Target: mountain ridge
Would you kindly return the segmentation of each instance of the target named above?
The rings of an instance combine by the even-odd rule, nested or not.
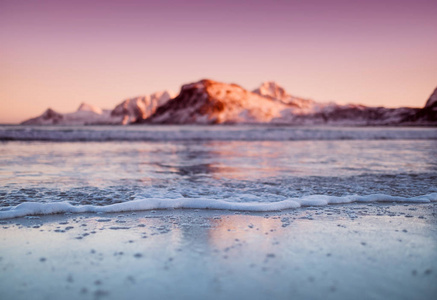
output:
[[[322,103],[309,99],[302,98],[291,95],[282,87],[274,81],[266,81],[251,92],[237,84],[220,82],[209,79],[203,79],[196,82],[184,84],[178,95],[168,91],[161,91],[148,95],[129,98],[122,101],[111,110],[104,110],[90,104],[82,103],[76,112],[64,114],[59,113],[49,107],[42,115],[20,123],[26,125],[117,125],[140,124],[276,124],[301,125],[403,125],[407,126],[422,125],[437,126],[437,87],[433,92],[423,108],[396,108],[372,107],[356,104],[339,105],[333,102],[329,103]]]
[[[270,121],[273,117],[279,113],[280,105],[273,100],[248,91],[236,84],[226,84],[208,79],[204,79],[194,83],[183,85],[178,96],[157,109],[156,112],[143,122],[147,123],[170,124],[220,124],[224,123],[231,124],[237,123],[260,122],[264,123]]]

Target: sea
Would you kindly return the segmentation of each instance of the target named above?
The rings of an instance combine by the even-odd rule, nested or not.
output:
[[[345,205],[356,202],[423,203],[437,202],[437,129],[422,127],[308,127],[253,125],[175,126],[140,125],[124,126],[36,126],[3,125],[0,130],[0,219],[57,213],[112,212],[166,209],[216,209],[246,211],[278,211],[312,206]]]

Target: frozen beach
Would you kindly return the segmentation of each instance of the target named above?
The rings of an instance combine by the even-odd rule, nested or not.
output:
[[[146,295],[148,299],[416,299],[433,299],[437,292],[437,204],[426,204],[355,204],[305,208],[273,213],[254,213],[195,210],[172,210],[152,211],[124,214],[101,214],[55,215],[5,220],[0,223],[0,291],[3,299],[143,299]]]
[[[437,292],[437,131],[433,128],[325,128],[266,126],[213,126],[52,127],[0,126],[0,297],[6,299],[119,299],[124,298],[183,299],[431,299]]]

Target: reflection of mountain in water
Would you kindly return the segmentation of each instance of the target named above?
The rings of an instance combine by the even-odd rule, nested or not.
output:
[[[232,141],[234,142],[191,142],[180,145],[178,149],[172,153],[172,158],[164,163],[152,163],[159,173],[172,173],[183,176],[187,179],[194,181],[204,178],[210,178],[218,180],[228,180],[232,179],[245,180],[249,180],[254,177],[259,178],[275,177],[283,170],[283,166],[276,165],[274,158],[284,153],[280,151],[273,151],[272,142],[261,142],[256,145],[245,142]],[[289,167],[288,172],[293,171]]]

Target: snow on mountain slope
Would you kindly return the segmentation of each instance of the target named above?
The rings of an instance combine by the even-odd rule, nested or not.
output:
[[[235,84],[229,84],[217,82],[212,80],[205,79],[200,81],[182,86],[181,90],[179,95],[162,106],[145,122],[150,123],[195,124],[247,123],[266,123],[280,116],[280,112],[288,106],[275,100],[250,92]]]
[[[248,91],[237,85],[222,83],[210,80],[202,80],[198,82],[184,85],[179,95],[158,109],[151,117],[145,120],[146,123],[179,124],[206,124],[235,123],[266,123],[300,125],[320,125],[324,124],[337,125],[392,125],[400,123],[418,111],[419,109],[404,108],[394,109],[379,107],[368,107],[361,105],[338,105],[334,103],[318,103],[314,101],[290,96],[284,89],[274,82],[266,82],[253,92]]]
[[[420,109],[406,108],[398,108],[396,109],[380,107],[368,107],[360,105],[348,104],[350,105],[338,105],[333,104],[322,107],[310,113],[304,114],[295,114],[291,111],[284,111],[281,118],[274,120],[275,123],[299,125],[349,125],[353,126],[380,125],[400,125],[406,119],[418,111]]]
[[[104,110],[90,104],[82,103],[76,111],[71,113],[62,114],[50,109],[46,110],[41,116],[24,121],[20,124],[27,125],[112,125],[129,124],[146,118],[155,111],[157,107],[163,104],[172,97],[172,93],[166,91],[162,92],[158,92],[148,96],[132,98],[124,101],[112,110]]]
[[[264,96],[277,99],[283,103],[290,105],[290,109],[286,109],[281,112],[281,117],[272,120],[273,123],[277,123],[299,125],[361,125],[433,125],[437,124],[437,89],[433,92],[424,109],[403,107],[399,108],[371,107],[354,104],[340,105],[333,103],[322,103],[311,100],[298,98],[290,95],[284,89],[274,82],[265,82],[257,89],[253,91]]]
[[[32,118],[21,123],[23,125],[56,125],[62,123],[63,119],[64,119],[63,115],[57,112],[50,108],[49,108],[41,115],[37,117],[33,118]]]
[[[370,107],[354,104],[340,105],[333,103],[322,103],[307,99],[298,98],[290,95],[280,86],[275,82],[263,82],[254,92],[269,98],[276,99],[282,103],[289,105],[289,108],[284,109],[281,113],[281,117],[272,120],[273,123],[278,123],[300,125],[317,125],[327,124],[338,125],[392,125],[400,123],[406,118],[417,112],[417,109],[406,108],[392,109],[381,107]]]
[[[279,86],[276,82],[272,81],[268,81],[263,83],[262,83],[260,87],[254,90],[253,92],[262,96],[277,100],[284,104],[300,109],[302,111],[306,110],[307,111],[313,109],[317,103],[312,100],[295,97],[288,94],[283,87]]]
[[[168,91],[159,92],[146,96],[131,98],[123,101],[112,110],[103,110],[90,104],[82,103],[76,112],[65,114],[61,114],[51,109],[47,110],[40,116],[21,123],[27,125],[77,125],[149,123],[160,124],[207,124],[268,123],[294,125],[430,125],[437,126],[437,88],[428,100],[424,108],[399,108],[369,107],[355,104],[341,105],[333,103],[322,103],[292,96],[275,82],[265,82],[258,88],[251,92],[235,84],[228,84],[205,79],[198,82],[183,85],[180,94],[176,97]]]
[[[92,112],[97,114],[101,114],[103,113],[102,109],[93,105],[85,103],[81,103],[78,109],[77,108],[78,113],[80,111]]]
[[[111,116],[111,110],[103,110],[94,106],[86,104],[81,104],[78,110],[74,112],[70,113],[62,114],[55,111],[51,109],[46,110],[41,116],[30,119],[23,122],[20,124],[27,125],[80,125],[115,124],[119,124],[120,122],[119,118],[115,118]]]
[[[111,115],[113,117],[121,117],[121,124],[128,124],[138,122],[147,118],[156,111],[158,107],[166,103],[169,99],[174,98],[174,94],[168,91],[164,91],[160,92],[157,92],[148,96],[142,96],[128,99],[124,101],[118,105],[112,110]]]

